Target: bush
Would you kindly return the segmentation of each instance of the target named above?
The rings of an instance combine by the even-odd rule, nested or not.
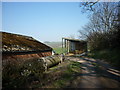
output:
[[[37,59],[22,60],[11,60],[7,61],[3,67],[2,73],[3,75],[2,74],[3,82],[3,88],[14,88],[25,87],[25,85],[35,80],[39,80],[40,82],[41,77],[42,79],[43,73],[45,70],[44,66],[43,65],[43,60],[36,58]]]
[[[118,66],[116,67],[120,67],[120,60],[119,62],[120,57],[119,52],[120,54],[119,48],[115,48],[113,49],[107,49],[101,50],[97,51],[99,50],[95,51],[92,51],[92,52],[88,54],[88,56],[99,59],[103,59],[107,61],[108,62],[109,62],[113,65]]]

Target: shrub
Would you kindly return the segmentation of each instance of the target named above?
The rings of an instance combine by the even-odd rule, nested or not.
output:
[[[96,51],[94,51],[88,54],[88,56],[95,58],[102,59],[106,61],[111,63],[111,64],[115,66],[120,67],[120,59],[119,61],[120,57],[120,54],[119,56],[120,51],[119,50],[120,48],[115,48],[113,49],[107,49]]]
[[[3,67],[2,73],[3,75],[2,74],[3,82],[3,88],[16,88],[23,87],[27,84],[31,82],[32,81],[37,80],[41,81],[40,80],[43,75],[43,73],[45,70],[43,63],[43,60],[36,58],[35,59],[23,60],[13,60],[13,61],[11,60],[7,61]]]

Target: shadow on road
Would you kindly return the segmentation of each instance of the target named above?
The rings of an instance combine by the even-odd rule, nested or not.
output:
[[[93,61],[93,59],[89,59],[83,58],[81,56],[81,59],[85,60],[91,63],[95,63],[100,67],[97,67],[99,71],[97,71],[97,73],[105,77],[116,80],[116,81],[120,82],[120,73],[119,68],[114,67],[103,61],[99,60]],[[86,66],[86,67],[91,68],[90,66]],[[85,67],[85,64],[84,65]]]
[[[72,60],[75,61],[80,62],[82,67],[81,66],[82,72],[83,73],[81,73],[76,76],[75,77],[71,82],[70,80],[70,85],[66,87],[72,88],[71,87],[77,88],[75,87],[80,88],[120,88],[120,72],[117,68],[113,67],[107,63],[99,60],[91,59],[93,58],[79,57],[69,57],[68,60]]]

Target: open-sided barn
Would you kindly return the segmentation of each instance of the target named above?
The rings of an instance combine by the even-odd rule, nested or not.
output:
[[[62,38],[62,48],[63,46],[63,42],[64,44],[64,48],[65,48],[67,53],[81,54],[82,53],[87,51],[87,42],[82,40],[76,39],[66,38]]]

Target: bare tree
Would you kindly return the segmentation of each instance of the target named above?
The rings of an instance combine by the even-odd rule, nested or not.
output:
[[[93,2],[84,2],[80,3],[80,8],[81,6],[83,10],[82,11],[82,12],[91,11],[93,10],[94,5],[98,3],[100,0],[97,0]]]
[[[87,4],[83,4],[85,8],[86,7],[90,9],[86,9],[92,12],[91,13],[90,15],[88,24],[86,24],[82,29],[84,30],[79,30],[80,35],[82,33],[83,36],[87,36],[85,37],[90,41],[88,42],[93,42],[94,47],[98,47],[94,45],[97,45],[97,43],[104,43],[104,41],[110,43],[108,44],[109,46],[111,42],[110,41],[110,36],[114,35],[113,34],[113,30],[114,31],[116,30],[115,26],[116,24],[115,20],[117,17],[118,10],[117,9],[117,4],[119,3],[115,2],[95,2],[93,3],[91,2]],[[105,46],[107,45],[102,45]]]

